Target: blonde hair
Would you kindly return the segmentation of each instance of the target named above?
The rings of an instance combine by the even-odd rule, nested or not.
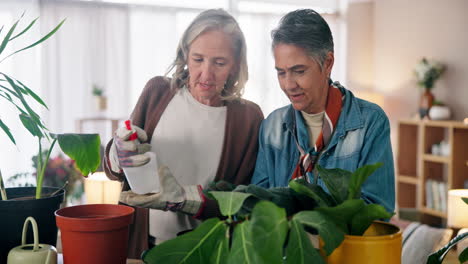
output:
[[[242,96],[245,84],[248,79],[248,69],[246,57],[246,44],[244,36],[236,20],[228,13],[221,9],[211,9],[202,12],[195,18],[183,34],[176,51],[176,57],[166,73],[167,76],[175,67],[175,71],[172,76],[171,87],[175,89],[179,89],[187,83],[189,76],[187,65],[187,61],[190,45],[199,35],[212,30],[220,30],[230,36],[232,40],[234,49],[234,56],[236,63],[235,72],[229,76],[221,93],[222,100],[229,100],[238,99]]]

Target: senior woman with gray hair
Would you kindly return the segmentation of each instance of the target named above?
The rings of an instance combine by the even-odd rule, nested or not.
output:
[[[263,114],[257,105],[241,98],[244,86],[248,78],[245,39],[235,19],[224,10],[207,10],[198,15],[185,31],[177,48],[175,60],[169,70],[175,70],[172,78],[162,77],[155,77],[148,82],[143,91],[131,116],[132,123],[141,143],[129,140],[131,132],[124,128],[118,129],[106,148],[105,170],[109,178],[116,180],[126,180],[122,167],[145,168],[150,158],[147,154],[148,149],[155,153],[160,166],[159,175],[161,185],[160,192],[141,195],[128,191],[122,193],[120,201],[133,206],[150,208],[149,219],[149,238],[156,238],[156,243],[172,238],[179,232],[195,228],[199,222],[197,219],[204,219],[219,215],[219,210],[215,202],[204,197],[202,189],[207,187],[209,182],[222,180],[235,184],[249,184],[255,164],[255,159],[258,147],[257,137],[260,124],[263,119]],[[148,217],[140,210],[139,216],[135,225],[144,240],[147,233]],[[140,241],[140,249],[135,254],[146,247]],[[130,248],[139,242],[131,241]]]

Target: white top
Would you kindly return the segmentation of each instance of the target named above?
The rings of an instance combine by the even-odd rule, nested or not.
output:
[[[208,183],[214,180],[220,161],[224,139],[227,107],[213,107],[202,104],[194,99],[186,87],[177,92],[164,111],[154,132],[151,141],[152,151],[156,153],[157,163],[168,167],[181,185],[201,185],[205,188]],[[182,213],[166,212],[159,210],[150,210],[150,235],[156,237],[158,243],[175,237],[178,232],[195,228],[199,222],[192,217]]]
[[[310,147],[314,147],[317,139],[320,134],[322,130],[323,119],[324,115],[325,112],[323,111],[319,113],[315,114],[309,114],[303,111],[301,111],[301,113],[305,121],[308,130],[309,136],[309,141]]]

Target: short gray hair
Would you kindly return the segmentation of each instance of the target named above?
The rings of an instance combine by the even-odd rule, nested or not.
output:
[[[168,70],[167,74],[175,68],[175,72],[172,76],[171,86],[176,89],[183,87],[187,83],[189,76],[187,65],[187,59],[190,45],[199,35],[212,30],[220,30],[230,36],[232,40],[234,51],[235,66],[236,72],[229,76],[221,93],[222,99],[227,100],[237,99],[242,96],[245,84],[248,79],[248,69],[246,55],[246,44],[244,36],[236,20],[228,13],[221,9],[211,9],[202,12],[195,18],[183,34],[176,51],[176,58]]]
[[[328,52],[334,52],[334,46],[332,34],[328,24],[320,14],[311,9],[299,9],[286,14],[280,21],[279,26],[271,32],[272,42],[272,48],[279,44],[288,44],[295,45],[304,49],[308,55],[315,59],[322,69]]]

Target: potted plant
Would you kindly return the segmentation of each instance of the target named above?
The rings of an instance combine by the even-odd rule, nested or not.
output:
[[[442,64],[433,60],[429,60],[426,58],[424,56],[416,66],[414,70],[415,75],[417,79],[417,83],[424,91],[421,96],[419,108],[420,117],[422,118],[427,116],[435,100],[434,95],[430,92],[433,88],[435,83],[441,76],[445,71],[446,67]]]
[[[93,84],[92,89],[92,93],[94,97],[95,95],[95,100],[96,108],[98,111],[102,111],[106,110],[107,106],[107,99],[105,95],[104,96],[104,91],[101,87],[96,84]]]
[[[56,245],[57,229],[55,222],[54,212],[63,200],[64,191],[56,188],[49,188],[43,187],[44,176],[49,158],[54,146],[58,142],[63,152],[75,161],[78,169],[85,176],[96,170],[100,162],[100,156],[99,152],[100,140],[98,134],[53,134],[47,129],[39,115],[34,111],[29,102],[31,100],[43,107],[48,109],[43,100],[31,89],[22,82],[4,72],[0,72],[0,103],[9,104],[18,110],[18,116],[23,126],[36,138],[38,146],[38,157],[36,187],[7,188],[1,191],[0,210],[2,217],[0,221],[1,230],[0,243],[0,262],[5,262],[8,250],[21,243],[21,228],[27,216],[33,216],[40,227],[40,236],[43,243]],[[61,21],[54,29],[37,41],[6,56],[1,57],[9,43],[22,36],[36,23],[37,17],[22,30],[16,30],[22,16],[6,31],[0,30],[4,34],[0,39],[0,64],[7,59],[20,52],[34,47],[43,42],[56,33],[65,20]],[[12,143],[16,144],[14,135],[6,124],[0,118],[0,127]],[[44,155],[42,148],[43,141],[51,141],[48,153]],[[0,188],[4,188],[0,172]]]
[[[227,217],[225,221],[215,218],[207,220],[193,231],[162,243],[144,253],[142,257],[146,263],[294,263],[397,263],[401,258],[401,233],[397,227],[391,226],[391,238],[385,247],[386,253],[381,250],[376,252],[377,256],[363,255],[363,251],[354,253],[359,259],[351,259],[350,249],[345,242],[348,236],[362,236],[375,220],[389,218],[393,215],[377,204],[367,204],[359,198],[362,184],[381,164],[375,164],[362,167],[353,173],[339,169],[325,169],[318,166],[318,174],[330,192],[328,193],[317,183],[308,183],[304,181],[291,181],[288,188],[265,189],[252,185],[239,187],[233,192],[212,192],[208,194],[218,201],[222,215]],[[313,247],[306,232],[318,233],[322,242],[320,251]],[[345,245],[346,259],[333,255],[340,251],[340,245]],[[376,236],[370,236],[372,241],[367,245],[382,247],[376,240]],[[378,221],[374,226],[388,225]]]

